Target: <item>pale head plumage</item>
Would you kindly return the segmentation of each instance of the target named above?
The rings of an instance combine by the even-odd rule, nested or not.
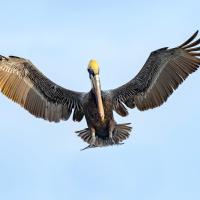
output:
[[[96,60],[90,60],[89,64],[88,65],[88,70],[91,70],[94,74],[95,75],[99,74],[99,66]]]

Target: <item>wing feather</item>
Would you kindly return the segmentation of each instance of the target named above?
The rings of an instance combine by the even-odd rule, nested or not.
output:
[[[199,32],[197,31],[185,42],[179,46],[171,49],[165,48],[160,49],[152,52],[141,70],[133,79],[126,84],[120,87],[113,90],[108,91],[112,97],[114,107],[121,102],[131,108],[135,106],[140,110],[145,110],[157,107],[164,103],[177,87],[192,73],[197,70],[200,64],[200,46],[196,46],[200,44],[200,39],[194,40]]]
[[[82,98],[84,95],[84,93],[75,92],[70,90],[65,89],[59,86],[50,80],[46,77],[29,61],[25,59],[13,56],[8,57],[0,56],[0,91],[9,98],[15,102],[19,104],[31,113],[37,117],[42,118],[49,121],[59,122],[61,120],[67,120],[70,116],[73,109],[80,115],[75,114],[73,118],[74,121],[80,121],[84,115],[82,107]]]

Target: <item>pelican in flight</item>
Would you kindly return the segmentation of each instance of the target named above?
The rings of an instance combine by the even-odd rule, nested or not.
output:
[[[127,108],[137,108],[141,111],[155,108],[163,104],[179,85],[192,73],[197,70],[200,64],[200,38],[195,40],[198,30],[186,41],[177,47],[169,49],[165,47],[152,52],[143,67],[135,77],[127,83],[117,88],[106,91],[101,90],[99,74],[99,65],[95,60],[91,60],[87,68],[92,85],[91,90],[86,93],[78,92],[63,88],[50,80],[37,69],[29,60],[14,56],[5,57],[0,55],[0,91],[10,99],[19,104],[33,115],[39,118],[42,118],[51,122],[58,122],[61,120],[68,120],[72,112],[73,114],[72,120],[80,122],[85,117],[88,128],[76,132],[83,140],[89,144],[86,148],[109,146],[109,145],[124,144],[121,142],[128,138],[131,131],[130,123],[122,124],[117,124],[114,119],[113,114],[113,110],[123,117],[128,115]]]

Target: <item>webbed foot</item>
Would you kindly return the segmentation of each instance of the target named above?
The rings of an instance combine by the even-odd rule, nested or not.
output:
[[[96,145],[92,144],[89,145],[84,148],[80,150],[82,151],[90,148],[93,148],[98,147]]]
[[[113,138],[114,137],[109,137],[109,145],[112,145],[116,144],[116,143]]]

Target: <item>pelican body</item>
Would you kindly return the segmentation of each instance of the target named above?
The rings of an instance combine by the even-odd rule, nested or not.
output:
[[[127,126],[128,124],[117,125],[115,121],[114,122],[112,100],[110,97],[109,93],[101,90],[101,87],[99,75],[99,65],[95,60],[91,60],[88,66],[88,70],[91,81],[92,88],[90,92],[85,95],[83,99],[83,111],[89,128],[76,132],[85,142],[89,143],[89,146],[85,148],[91,147],[104,146],[116,144],[122,144],[121,141],[125,140],[129,136],[129,132],[131,129],[131,127]]]
[[[198,30],[190,38],[180,45],[174,48],[169,49],[165,47],[152,52],[144,65],[138,74],[131,80],[127,83],[115,89],[104,91],[101,88],[98,63],[94,60],[89,61],[88,71],[92,86],[90,91],[86,93],[69,90],[62,87],[53,82],[40,72],[29,60],[14,56],[5,57],[0,55],[0,91],[9,98],[20,105],[36,117],[45,119],[51,122],[58,122],[61,120],[68,120],[73,111],[73,121],[80,121],[85,117],[88,127],[80,131],[76,132],[83,140],[89,144],[86,148],[99,147],[120,144],[129,137],[131,130],[130,123],[120,124],[116,123],[113,116],[113,110],[123,117],[128,115],[127,108],[137,108],[141,111],[155,108],[163,104],[181,83],[192,73],[197,70],[200,64],[200,39],[195,40]]]

